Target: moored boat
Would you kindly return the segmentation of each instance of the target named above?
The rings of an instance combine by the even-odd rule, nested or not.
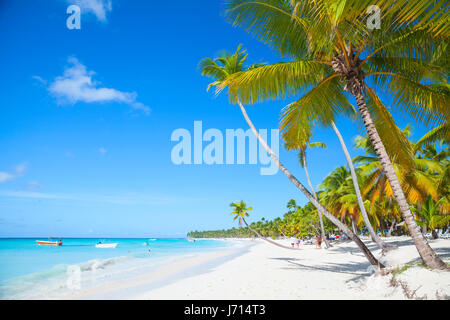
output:
[[[35,241],[39,244],[37,245],[49,245],[58,246],[62,246],[62,240],[56,241],[47,241],[37,240]]]

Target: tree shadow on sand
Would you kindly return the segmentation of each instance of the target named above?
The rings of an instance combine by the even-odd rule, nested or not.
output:
[[[269,258],[273,260],[284,261],[288,262],[290,267],[282,267],[282,269],[289,270],[312,271],[321,271],[335,273],[339,273],[355,275],[359,278],[362,277],[369,276],[373,273],[369,271],[370,263],[348,262],[344,264],[342,263],[322,263],[318,265],[313,266],[300,263],[301,259],[291,258]]]
[[[285,267],[281,267],[281,269],[289,270],[310,271],[320,271],[334,273],[339,273],[355,275],[356,276],[345,281],[346,282],[359,280],[363,278],[371,276],[374,273],[369,262],[348,262],[344,263],[332,262],[319,262],[319,265],[309,265],[301,263],[302,259],[296,258],[271,258],[269,259],[287,262],[289,265]],[[354,255],[363,257],[363,255],[358,248],[338,247],[335,246],[327,251],[327,253],[336,254],[349,253]],[[435,251],[442,259],[450,259],[450,247],[444,248],[436,248]],[[407,240],[405,241],[399,241],[398,247],[407,246],[411,245],[412,241]],[[422,261],[418,255],[406,263],[407,264],[416,263]],[[375,251],[379,247],[375,244],[370,246],[370,250]]]

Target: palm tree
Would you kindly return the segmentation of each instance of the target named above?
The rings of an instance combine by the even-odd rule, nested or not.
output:
[[[307,197],[309,201],[333,223],[349,236],[357,245],[372,265],[384,269],[384,265],[379,262],[361,240],[344,224],[337,219],[320,204],[299,180],[290,172],[286,169],[277,156],[266,143],[257,130],[248,116],[246,111],[240,100],[234,95],[230,95],[231,100],[238,104],[243,115],[250,128],[257,138],[260,143],[267,152],[278,167],[299,190]],[[206,58],[200,62],[200,67],[202,71],[202,75],[206,75],[216,80],[208,86],[208,90],[212,86],[223,89],[229,78],[246,71],[259,69],[262,66],[252,66],[246,70],[245,65],[247,55],[245,50],[241,50],[241,46],[239,46],[235,54],[231,55],[227,53],[216,59]]]
[[[290,213],[296,210],[297,209],[297,205],[295,200],[294,199],[290,199],[288,202],[288,203],[286,207],[288,208],[289,212]]]
[[[234,220],[238,220],[239,225],[240,229],[242,226],[242,222],[244,221],[245,223],[245,217],[249,217],[248,211],[250,211],[254,209],[251,207],[247,207],[245,202],[243,201],[239,201],[241,202],[234,202],[229,205],[235,210],[229,214],[231,215],[235,215]]]
[[[254,209],[251,207],[247,207],[246,203],[243,201],[239,201],[241,202],[234,202],[229,205],[233,208],[233,212],[230,213],[230,215],[235,215],[234,221],[238,219],[239,225],[240,228],[243,221],[244,223],[248,229],[254,233],[260,238],[270,243],[283,248],[287,249],[291,249],[298,250],[295,248],[289,247],[276,242],[271,240],[266,237],[263,236],[249,225],[248,224],[245,219],[245,218],[249,216],[248,211],[250,211]]]
[[[372,1],[358,0],[337,1],[325,0],[225,0],[225,17],[235,25],[241,26],[282,54],[290,56],[294,61],[268,65],[244,72],[240,72],[230,77],[221,85],[221,89],[227,87],[235,98],[246,105],[271,99],[283,99],[295,95],[304,90],[308,90],[301,98],[287,106],[284,111],[281,126],[283,130],[295,135],[306,118],[312,126],[318,123],[329,125],[338,115],[346,113],[350,105],[347,95],[354,98],[370,140],[379,159],[420,257],[429,268],[449,269],[429,245],[419,230],[393,166],[392,158],[412,165],[412,150],[396,125],[389,111],[378,96],[377,91],[385,91],[393,97],[395,107],[427,125],[432,122],[439,124],[445,123],[450,116],[450,92],[428,84],[446,79],[447,64],[437,66],[436,52],[446,51],[450,31],[445,14],[438,10],[448,11],[447,1],[417,3],[413,1],[401,0],[394,2],[378,1],[383,13],[382,29],[369,31],[366,24],[366,9]],[[382,141],[390,141],[386,146]]]
[[[389,245],[380,239],[374,230],[370,222],[369,217],[367,213],[364,205],[364,201],[361,194],[357,176],[351,157],[342,136],[335,123],[331,121],[331,125],[340,142],[342,148],[345,155],[348,166],[349,167],[355,192],[356,193],[356,197],[360,210],[362,216],[366,227],[371,237],[372,241],[376,242],[384,251],[395,248],[393,245]]]
[[[419,158],[413,158],[413,167],[406,166],[400,162],[394,162],[393,165],[396,174],[399,178],[400,183],[407,199],[410,203],[419,204],[423,203],[428,195],[431,195],[434,199],[438,199],[438,188],[439,184],[435,173],[443,174],[445,169],[443,165],[437,161],[431,159]],[[381,197],[394,198],[394,193],[392,187],[384,172],[381,164],[370,141],[367,137],[357,136],[355,139],[355,147],[365,150],[365,155],[355,157],[354,161],[359,164],[359,168],[366,178],[364,182],[363,192],[364,196],[368,197],[372,203],[379,201]],[[410,129],[408,126],[404,131],[406,135]]]
[[[357,177],[352,160],[342,136],[335,123],[331,121],[331,126],[337,136],[347,161],[348,166],[350,170],[353,183],[355,189],[357,202],[359,206],[362,217],[372,240],[380,246],[384,252],[387,250],[395,248],[393,245],[389,245],[380,239],[373,229],[369,219],[368,215],[364,206],[364,202],[362,198]],[[286,146],[288,150],[293,149],[302,149],[303,147],[311,137],[311,129],[308,123],[308,119],[300,118],[297,124],[298,129],[293,132],[297,135],[292,137],[292,132],[284,132],[283,138],[286,142]],[[304,165],[309,185],[314,195],[316,195],[309,180],[309,175]],[[353,111],[354,114],[356,111],[349,107],[349,111]],[[305,121],[302,123],[299,121]],[[292,139],[296,139],[293,142]]]
[[[319,186],[321,191],[320,196],[320,200],[322,203],[326,203],[329,210],[343,221],[350,216],[350,221],[353,232],[357,233],[355,222],[358,220],[359,213],[355,195],[352,193],[353,189],[349,181],[350,177],[350,173],[345,167],[341,166],[332,171],[323,181]]]
[[[298,156],[299,161],[301,165],[304,169],[308,184],[313,195],[316,200],[318,200],[318,198],[314,188],[311,182],[309,173],[307,168],[306,153],[306,148],[321,148],[325,149],[327,148],[326,144],[322,142],[318,142],[310,143],[299,141],[288,141],[285,145],[287,150],[298,149],[300,150]],[[322,216],[322,213],[319,211],[320,230],[322,238],[325,242],[326,248],[330,248],[331,246],[325,234]]]
[[[438,235],[435,229],[441,227],[446,226],[450,221],[450,216],[446,215],[446,216],[440,214],[438,209],[439,203],[434,202],[431,196],[428,196],[425,202],[417,212],[416,212],[420,220],[419,224],[425,227],[430,229],[432,234],[433,239],[437,239]]]

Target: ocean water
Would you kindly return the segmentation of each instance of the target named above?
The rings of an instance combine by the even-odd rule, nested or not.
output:
[[[47,239],[0,239],[0,299],[51,299],[63,295],[69,291],[80,287],[87,288],[103,282],[130,277],[145,272],[151,272],[151,270],[186,256],[204,252],[230,249],[237,244],[230,241],[212,240],[198,240],[194,242],[187,239],[77,239],[63,239],[63,246],[39,246],[35,240],[49,240]],[[104,243],[118,243],[117,248],[96,248],[95,244],[100,240]]]

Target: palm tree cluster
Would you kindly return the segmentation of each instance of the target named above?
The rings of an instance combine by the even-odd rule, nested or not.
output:
[[[411,171],[397,163],[394,164],[406,193],[409,204],[415,214],[418,225],[422,227],[423,234],[430,232],[433,238],[437,238],[437,229],[450,229],[450,186],[447,182],[450,177],[450,162],[448,158],[450,150],[447,144],[441,146],[437,152],[439,144],[431,144],[420,146],[416,143],[415,169]],[[371,225],[380,237],[388,237],[394,234],[399,235],[409,234],[398,206],[393,198],[391,186],[384,176],[378,159],[374,154],[367,137],[357,136],[354,143],[356,148],[363,148],[365,155],[355,157],[357,179],[362,187],[362,195],[365,199],[364,204]],[[269,237],[273,239],[292,236],[302,238],[309,238],[319,234],[326,234],[325,239],[331,233],[337,232],[337,228],[326,218],[323,219],[323,232],[317,209],[310,201],[303,207],[297,205],[296,200],[290,199],[287,205],[288,210],[282,218],[278,217],[272,220],[263,219],[249,224],[246,228],[197,232],[191,232],[188,236],[203,238],[221,238],[225,237],[234,238]],[[340,166],[330,173],[319,186],[317,195],[319,200],[331,212],[357,234],[364,235],[369,235],[368,231],[359,207],[350,172],[345,166]],[[236,219],[246,219],[251,208],[246,208],[245,202],[236,202],[231,205],[240,209],[232,213]],[[409,126],[402,131],[409,136],[411,131]]]
[[[237,104],[251,129],[277,166],[306,197],[317,210],[320,222],[322,215],[354,241],[373,266],[383,267],[359,238],[356,231],[363,221],[372,239],[383,249],[388,248],[374,231],[378,217],[385,215],[392,221],[402,221],[426,266],[438,269],[448,269],[447,265],[438,257],[419,228],[426,215],[422,213],[430,198],[437,210],[429,210],[446,214],[448,205],[448,170],[444,162],[437,165],[431,163],[425,146],[432,148],[434,138],[448,143],[450,110],[450,91],[447,83],[449,62],[447,51],[450,28],[448,21],[448,1],[375,0],[224,0],[225,18],[233,25],[244,29],[280,54],[287,61],[273,64],[262,64],[247,66],[247,53],[240,47],[232,54],[222,54],[217,59],[205,58],[200,65],[203,74],[215,80],[208,87],[216,87],[216,95],[227,89],[231,104]],[[273,100],[292,101],[281,112],[280,126],[287,149],[300,151],[302,160],[317,127],[331,127],[338,137],[347,158],[348,172],[342,167],[335,177],[325,178],[320,194],[306,188],[281,162],[257,131],[243,106]],[[367,134],[365,145],[360,145],[367,150],[366,158],[357,159],[359,178],[335,122],[343,116],[363,124]],[[398,128],[391,113],[393,111],[406,114],[419,123],[434,129],[416,145],[411,143],[404,132]],[[378,6],[382,14],[379,29],[368,28],[366,9],[373,5]],[[334,194],[331,190],[334,178],[347,181]],[[389,97],[393,104],[388,106],[382,97]],[[346,223],[346,218],[351,220],[350,228]]]

